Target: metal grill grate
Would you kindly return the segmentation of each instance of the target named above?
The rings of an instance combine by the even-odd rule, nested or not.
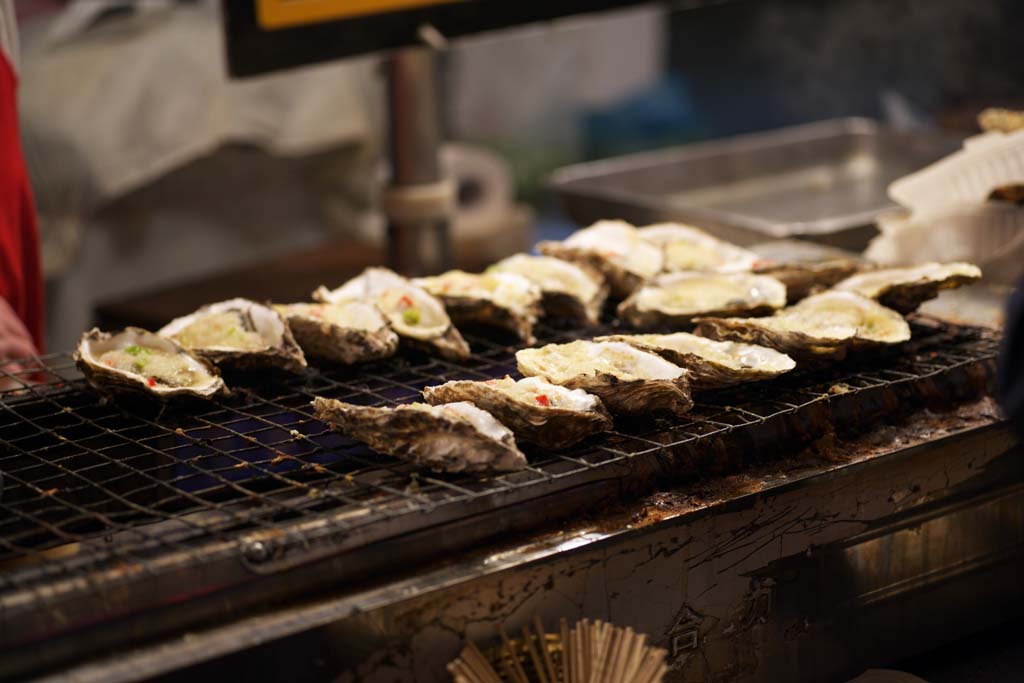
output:
[[[913,324],[914,340],[899,349],[868,355],[827,370],[795,372],[778,380],[702,394],[688,419],[618,422],[618,430],[588,440],[569,452],[555,454],[526,450],[532,465],[525,471],[497,476],[437,475],[379,455],[327,428],[311,416],[310,400],[318,394],[360,404],[393,404],[415,400],[423,386],[455,379],[487,379],[515,373],[514,348],[481,338],[470,338],[476,355],[462,365],[425,357],[402,357],[353,369],[310,369],[305,375],[236,388],[234,396],[216,402],[167,407],[142,399],[104,403],[85,386],[68,355],[44,356],[45,372],[36,372],[32,386],[7,372],[5,377],[23,387],[0,395],[0,622],[39,605],[55,605],[85,577],[96,583],[170,572],[216,556],[233,555],[260,562],[274,548],[303,548],[328,534],[353,547],[448,519],[475,504],[484,510],[526,501],[583,482],[624,476],[623,465],[643,455],[658,455],[681,447],[691,449],[736,430],[755,427],[835,399],[993,362],[999,341],[993,333],[973,328],[948,327],[921,318]],[[577,330],[545,328],[538,335],[546,342],[578,338]]]

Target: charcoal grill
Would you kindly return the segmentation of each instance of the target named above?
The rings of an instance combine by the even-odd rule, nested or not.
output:
[[[527,449],[531,464],[525,471],[497,476],[437,475],[376,454],[313,419],[309,403],[318,394],[359,404],[395,404],[415,400],[424,385],[459,379],[487,379],[515,373],[514,347],[484,337],[470,336],[474,356],[461,364],[428,357],[402,357],[353,369],[316,367],[294,378],[278,376],[236,387],[233,397],[213,402],[166,406],[143,399],[103,401],[86,387],[68,354],[44,356],[31,384],[7,372],[20,388],[2,394],[0,413],[0,679],[63,670],[103,654],[139,651],[188,630],[229,629],[240,620],[344,593],[433,576],[440,562],[514,541],[518,550],[568,523],[594,519],[617,533],[643,527],[649,531],[689,514],[735,503],[750,491],[732,490],[714,504],[636,520],[637,500],[650,512],[652,501],[742,472],[761,471],[760,490],[790,486],[876,459],[900,448],[861,448],[854,459],[830,453],[836,444],[883,425],[977,401],[990,393],[999,338],[994,332],[917,317],[912,322],[914,340],[898,348],[859,356],[829,369],[798,371],[772,381],[701,394],[688,419],[618,421],[616,429],[560,454]],[[146,659],[149,668],[79,670],[81,680],[134,680],[245,649],[237,636],[200,650],[188,645],[178,656]],[[990,412],[963,425],[1001,443],[997,456],[1013,444],[1003,421]],[[685,661],[685,617],[665,633],[653,633]],[[579,330],[546,326],[537,334],[543,342],[578,338]],[[550,557],[566,557],[588,544],[577,542],[551,546]],[[793,465],[794,454],[811,452],[811,459]],[[443,680],[435,673],[415,680]]]

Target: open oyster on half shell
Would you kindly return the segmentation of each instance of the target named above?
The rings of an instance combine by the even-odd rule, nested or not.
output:
[[[542,254],[589,266],[602,274],[608,282],[612,297],[623,298],[630,294],[643,282],[653,277],[663,269],[663,254],[660,248],[642,238],[635,227],[625,221],[600,221],[588,227],[577,231],[563,241],[542,241],[536,247]]]
[[[694,390],[723,387],[745,382],[769,379],[790,371],[795,367],[795,362],[787,355],[768,347],[731,341],[718,341],[683,332],[668,334],[613,335],[595,338],[595,341],[612,341],[625,343],[644,351],[654,353],[688,371],[691,386]]]
[[[424,388],[423,395],[427,402],[435,405],[460,401],[467,401],[490,413],[512,430],[516,437],[547,448],[558,449],[566,448],[593,434],[612,428],[612,420],[599,398],[580,389],[571,389],[551,383],[537,377],[528,377],[517,381],[509,377],[484,381],[453,381]]]
[[[396,352],[398,345],[398,336],[391,328],[387,320],[372,302],[359,299],[351,299],[328,303],[302,303],[275,305],[274,309],[286,319],[296,340],[306,354],[312,356],[343,364],[354,364],[389,357]]]
[[[631,326],[641,329],[650,329],[663,327],[674,328],[689,326],[694,317],[713,315],[756,315],[769,313],[785,305],[786,299],[785,286],[771,277],[746,273],[704,273],[689,272],[662,275],[642,286],[618,307],[618,315]]]
[[[136,391],[148,393],[163,399],[178,397],[210,398],[227,391],[225,385],[211,363],[192,355],[172,340],[139,328],[129,327],[120,332],[111,334],[95,328],[83,334],[78,344],[74,357],[79,368],[89,383],[100,390],[113,392]]]
[[[696,334],[714,339],[738,341],[768,346],[799,360],[842,359],[850,349],[897,344],[909,340],[911,335],[909,325],[899,313],[876,302],[851,292],[828,291],[810,297],[769,317],[759,318],[702,318],[697,321]]]
[[[193,313],[173,320],[159,330],[158,334],[171,338],[192,353],[205,358],[219,366],[236,369],[277,368],[292,371],[300,371],[307,366],[303,351],[296,342],[286,320],[277,312],[268,306],[244,298],[237,298],[204,306]]]
[[[527,460],[515,443],[513,433],[490,414],[467,402],[460,402],[434,406],[422,402],[392,407],[377,407],[361,406],[317,396],[312,402],[317,418],[329,424],[334,428],[368,445],[376,451],[442,472],[485,471],[514,471],[527,466]]]
[[[595,342],[582,340],[563,344],[550,344],[539,348],[523,349],[516,353],[518,369],[524,376],[533,376],[572,389],[582,389],[598,396],[612,414],[640,415],[654,413],[686,414],[692,407],[687,371],[656,355],[619,342]]]
[[[695,227],[680,223],[662,223],[639,228],[638,233],[642,238],[658,246],[663,250],[664,258],[663,270],[669,272],[691,271],[710,272],[749,272],[760,258],[753,252],[717,238]]]
[[[542,303],[545,315],[554,318],[563,318],[593,325],[598,323],[603,306],[608,294],[608,288],[602,275],[590,267],[550,256],[521,254],[515,254],[489,267],[488,272],[505,272],[521,275],[540,287],[543,296]]]
[[[469,357],[470,351],[468,344],[453,324],[441,301],[407,279],[386,268],[370,267],[335,290],[330,290],[322,286],[312,294],[316,301],[333,302],[354,299],[360,299],[373,302],[388,319],[395,332],[409,345],[439,356],[454,360],[461,360]]]
[[[853,292],[878,301],[883,305],[903,313],[913,312],[925,301],[935,297],[941,290],[954,288],[979,280],[982,275],[980,268],[970,263],[953,262],[949,263],[927,263],[910,267],[880,269],[852,276],[834,285],[836,290]]]
[[[442,301],[450,317],[456,325],[480,325],[510,331],[527,344],[534,344],[533,329],[541,313],[541,289],[522,275],[496,272],[477,274],[456,270],[452,270],[440,275],[414,279],[414,283]]]

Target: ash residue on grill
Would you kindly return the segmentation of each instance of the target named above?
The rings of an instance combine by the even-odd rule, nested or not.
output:
[[[919,445],[968,428],[989,424],[1000,418],[999,408],[990,396],[978,401],[955,407],[948,411],[936,412],[926,409],[896,423],[875,425],[869,432],[848,439],[838,438],[832,430],[806,447],[769,465],[752,467],[744,472],[697,480],[678,490],[656,492],[631,503],[625,503],[618,512],[600,517],[599,530],[610,531],[629,525],[636,528],[700,510],[746,495],[759,493],[782,481],[789,481],[817,474],[849,464],[870,460],[903,448]]]

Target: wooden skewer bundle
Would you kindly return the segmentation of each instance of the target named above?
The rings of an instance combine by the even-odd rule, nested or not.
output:
[[[570,629],[566,620],[561,619],[559,632],[546,633],[539,619],[534,617],[533,628],[524,625],[521,639],[511,639],[503,628],[500,632],[502,644],[495,648],[488,659],[474,643],[469,643],[448,667],[456,683],[661,683],[668,670],[665,650],[647,645],[645,635],[636,633],[630,628],[622,629],[605,622],[582,620]]]

